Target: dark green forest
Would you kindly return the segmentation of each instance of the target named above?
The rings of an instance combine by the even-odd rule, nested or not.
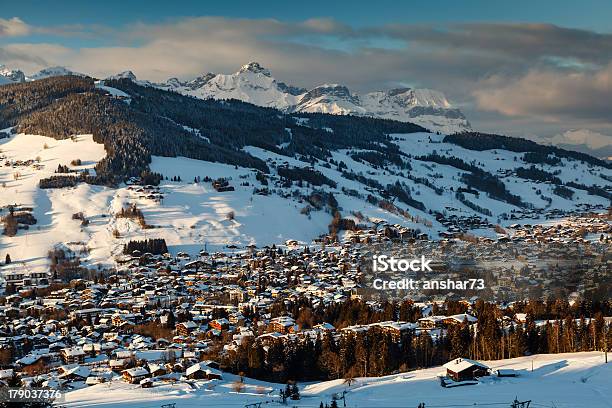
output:
[[[578,302],[571,305],[563,300],[517,302],[511,309],[502,309],[497,305],[481,301],[476,303],[472,312],[478,319],[478,332],[466,322],[449,326],[445,335],[433,336],[427,331],[405,331],[399,339],[379,328],[337,336],[330,334],[320,335],[314,339],[295,338],[285,341],[277,341],[267,347],[251,339],[243,342],[237,351],[226,355],[223,361],[227,369],[237,373],[242,372],[251,377],[284,382],[289,380],[302,381],[387,375],[398,372],[441,365],[456,357],[484,360],[506,359],[534,354],[539,354],[602,350],[612,342],[612,332],[607,329],[603,316],[612,313],[610,302]],[[316,307],[304,299],[293,302],[277,302],[272,309],[272,316],[292,313],[302,328],[308,328],[317,323],[330,321],[337,329],[351,325],[393,320],[416,322],[421,316],[420,308],[411,301],[389,302],[376,309],[359,300]],[[450,315],[467,312],[467,306],[462,302],[447,301],[443,306],[434,308],[433,315]],[[527,313],[527,322],[519,325],[514,319],[517,313]]]

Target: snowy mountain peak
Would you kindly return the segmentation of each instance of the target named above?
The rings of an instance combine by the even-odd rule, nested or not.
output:
[[[461,111],[450,103],[443,93],[429,89],[395,88],[388,91],[380,91],[368,93],[361,96],[361,106],[371,115],[376,117],[416,123],[431,130],[438,131],[447,134],[470,130],[471,126]]]
[[[111,80],[115,79],[127,79],[131,80],[135,82],[137,79],[134,73],[130,70],[126,70],[115,75],[108,77],[107,79]]]
[[[192,80],[188,81],[182,81],[175,77],[168,79],[165,83],[157,85],[162,88],[169,88],[175,90],[187,89],[192,90],[197,90],[203,87],[212,79],[217,75],[213,73],[206,73]]]
[[[262,67],[258,62],[250,62],[247,64],[243,65],[240,69],[236,74],[240,74],[242,73],[249,72],[257,74],[261,74],[268,77],[272,77],[270,71],[266,68]]]
[[[5,65],[0,65],[0,83],[9,83],[13,82],[18,83],[25,82],[25,74],[21,71],[7,68]]]
[[[358,103],[358,98],[351,94],[351,93],[347,87],[342,85],[336,84],[324,84],[314,88],[306,93],[303,97],[318,97],[326,95],[342,99],[350,100],[355,103]]]
[[[294,111],[317,113],[346,114],[352,114],[363,115],[367,113],[360,105],[359,98],[351,93],[347,87],[337,84],[325,84],[316,87],[302,95],[298,104],[294,107]]]
[[[446,109],[450,109],[454,108],[447,99],[444,94],[438,91],[427,89],[397,88],[386,91],[381,91],[369,93],[364,95],[365,99],[381,101],[383,100],[390,103],[394,103],[405,108],[418,106],[423,107],[429,107]]]
[[[414,103],[420,106],[428,106],[442,108],[453,108],[449,102],[446,98],[444,94],[438,91],[433,90],[429,89],[413,89]]]
[[[174,77],[168,79],[165,84],[171,87],[176,88],[180,87],[185,85],[185,83],[181,82],[178,78]]]
[[[37,80],[52,77],[69,75],[84,76],[83,74],[72,71],[62,66],[53,66],[55,67],[50,67],[43,69],[36,73],[26,78],[28,80]]]
[[[174,78],[156,86],[199,98],[235,99],[261,106],[276,108],[288,112],[303,112],[366,116],[416,123],[433,131],[449,133],[471,130],[469,123],[462,113],[447,100],[443,93],[429,89],[398,88],[359,95],[350,91],[347,87],[341,84],[325,84],[309,89],[293,86],[276,80],[267,69],[257,62],[250,62],[242,66],[235,74],[223,74],[207,73],[189,81],[184,81]]]
[[[216,77],[216,74],[208,72],[190,81],[185,84],[188,87],[192,89],[196,89],[200,88],[206,84],[211,80]]]

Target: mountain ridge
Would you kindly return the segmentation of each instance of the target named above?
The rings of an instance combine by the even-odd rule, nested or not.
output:
[[[340,84],[322,84],[309,89],[293,86],[276,80],[268,69],[256,62],[249,62],[232,74],[223,74],[207,73],[187,82],[172,78],[163,83],[153,85],[161,88],[201,98],[228,99],[236,99],[262,106],[275,108],[288,112],[323,113],[374,117],[415,123],[430,130],[448,134],[471,130],[471,126],[461,111],[453,106],[441,92],[428,89],[396,88],[386,91],[376,91],[361,95],[351,92],[348,87]]]

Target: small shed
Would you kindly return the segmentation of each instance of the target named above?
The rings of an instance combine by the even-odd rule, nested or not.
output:
[[[517,377],[518,375],[517,371],[516,371],[513,369],[498,369],[497,368],[496,373],[498,377]]]
[[[149,378],[146,378],[140,381],[140,386],[143,388],[151,388],[153,385],[153,380]]]

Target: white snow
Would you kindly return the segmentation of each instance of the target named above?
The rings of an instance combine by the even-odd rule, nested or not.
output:
[[[152,157],[151,170],[170,178],[180,175],[182,182],[163,181],[159,187],[164,197],[161,201],[150,199],[124,185],[114,188],[81,184],[74,188],[40,190],[37,181],[53,174],[59,164],[67,165],[79,157],[84,163],[77,168],[93,171],[93,167],[105,154],[103,146],[94,142],[91,136],[79,136],[74,141],[19,134],[0,140],[0,182],[7,186],[0,188],[0,206],[15,204],[33,208],[38,222],[27,231],[21,229],[16,237],[0,236],[1,247],[12,256],[13,265],[0,271],[7,274],[10,268],[24,267],[31,272],[46,271],[48,265],[47,252],[56,245],[77,252],[86,266],[112,266],[114,257],[121,253],[124,243],[131,239],[164,238],[173,254],[181,251],[196,253],[202,249],[223,250],[229,245],[241,247],[251,244],[262,246],[294,239],[305,244],[327,232],[332,215],[326,211],[312,211],[309,216],[301,212],[308,204],[290,194],[297,191],[302,195],[310,194],[313,187],[293,185],[290,189],[275,188],[273,179],[278,178],[276,168],[283,165],[306,167],[309,163],[251,146],[243,150],[269,163],[272,193],[268,196],[253,194],[261,185],[252,169],[185,158]],[[464,184],[460,181],[463,171],[450,166],[410,159],[412,170],[401,169],[394,165],[379,168],[351,159],[354,150],[332,151],[333,161],[345,163],[351,171],[378,182],[383,186],[399,182],[409,189],[413,198],[424,203],[427,211],[421,211],[400,202],[394,203],[420,220],[391,213],[365,201],[372,189],[359,182],[347,179],[334,166],[326,167],[322,161],[315,162],[313,168],[337,183],[336,187],[319,187],[335,195],[343,217],[355,218],[359,213],[365,217],[359,223],[371,224],[376,219],[421,230],[434,238],[447,229],[437,222],[429,210],[450,214],[469,216],[475,212],[455,199],[455,191]],[[537,208],[577,209],[581,204],[608,205],[607,199],[576,189],[573,201],[552,194],[553,185],[520,179],[504,172],[523,166],[522,154],[499,150],[477,152],[442,142],[443,136],[429,133],[415,133],[407,135],[391,135],[395,143],[405,152],[417,157],[432,153],[463,158],[500,177],[510,191]],[[612,177],[612,171],[563,158],[563,166],[542,166],[548,171],[559,171],[558,177],[565,181],[577,180],[585,184],[610,185],[601,175]],[[501,215],[518,208],[482,194],[478,197],[467,195],[470,201],[493,212],[488,222],[506,225],[514,221],[501,221]],[[145,229],[132,220],[115,216],[122,208],[133,203],[143,211],[146,222],[153,228]],[[194,183],[194,177],[227,178],[236,191],[217,192],[209,182]],[[39,155],[43,168],[4,166],[6,161],[35,159]],[[439,194],[430,187],[409,179],[407,175],[428,180],[443,191]],[[82,211],[90,223],[84,227],[71,215]],[[490,229],[479,229],[471,232],[483,236],[496,237]],[[552,199],[552,205],[541,199],[540,193]],[[197,137],[206,138],[195,129],[189,129]],[[357,196],[346,194],[351,189]],[[116,229],[120,237],[112,236]]]
[[[456,117],[455,108],[441,92],[429,89],[404,89],[372,92],[361,95],[352,93],[340,84],[323,84],[297,95],[287,92],[271,74],[269,70],[256,63],[252,62],[243,66],[235,74],[216,74],[208,73],[188,82],[182,82],[175,78],[171,78],[163,84],[156,85],[163,89],[170,89],[183,94],[204,99],[211,98],[223,100],[230,99],[237,99],[257,105],[293,112],[323,113],[345,115],[362,115],[415,123],[431,130],[449,134],[470,129],[470,123],[463,117]],[[115,76],[135,79],[131,71]],[[417,108],[429,108],[420,113]]]
[[[531,400],[531,406],[540,407],[575,408],[610,408],[610,380],[612,376],[612,364],[605,365],[602,352],[587,352],[583,353],[541,355],[504,360],[482,362],[492,369],[514,369],[520,376],[513,378],[483,377],[478,384],[449,388],[441,387],[438,375],[446,373],[442,366],[381,377],[358,378],[349,386],[343,379],[300,385],[301,400],[289,402],[289,406],[302,407],[318,407],[321,402],[330,404],[333,394],[340,394],[346,390],[347,407],[388,408],[415,407],[422,402],[428,407],[510,406],[515,397],[520,401]],[[271,383],[245,378],[245,389],[239,393],[233,390],[232,383],[239,377],[223,372],[223,380],[194,381],[192,386],[182,383],[172,385],[156,383],[152,388],[144,389],[116,379],[109,383],[96,385],[67,393],[64,405],[68,407],[104,406],[108,408],[119,407],[158,407],[163,404],[174,403],[181,408],[208,406],[223,407],[242,407],[246,404],[269,401],[279,401],[278,392],[285,385]]]
[[[51,77],[69,75],[82,76],[86,75],[76,72],[72,71],[71,70],[61,66],[55,66],[53,67],[49,67],[41,70],[36,73],[26,77],[26,80],[30,81],[42,79]]]
[[[102,80],[100,80],[95,82],[95,87],[99,89],[103,90],[107,92],[111,95],[120,97],[129,98],[131,97],[126,93],[116,88],[106,86]]]
[[[113,193],[102,187],[82,184],[74,188],[62,189],[38,189],[38,181],[43,178],[52,176],[59,165],[67,165],[73,169],[89,169],[92,174],[96,163],[105,156],[104,146],[93,142],[91,135],[80,135],[71,140],[57,140],[47,137],[32,135],[19,134],[8,138],[0,139],[0,157],[4,157],[0,166],[0,207],[15,204],[26,207],[33,207],[33,214],[38,222],[27,231],[20,230],[15,237],[0,236],[0,246],[10,253],[12,259],[16,262],[26,262],[25,267],[31,271],[47,271],[47,252],[60,242],[68,243],[85,242],[101,227],[100,219],[95,218],[88,228],[81,228],[80,223],[71,219],[73,213],[82,211],[89,217],[98,217],[104,211],[109,196]],[[6,161],[29,160],[39,158],[42,168],[37,170],[32,166],[6,166]],[[81,159],[82,166],[69,165],[72,159]],[[81,249],[82,245],[76,244],[75,249]]]

